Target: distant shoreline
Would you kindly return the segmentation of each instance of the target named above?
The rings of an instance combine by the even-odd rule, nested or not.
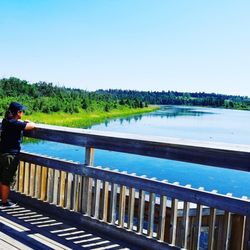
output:
[[[80,111],[82,112],[72,114],[61,112],[57,112],[48,114],[39,112],[35,112],[30,115],[25,115],[24,119],[30,120],[37,123],[49,124],[52,125],[72,127],[85,128],[104,122],[107,119],[123,117],[151,112],[159,109],[159,105],[149,105],[148,107],[131,109],[132,108],[125,108],[117,110],[112,110],[109,112],[99,112],[101,111],[90,112]]]

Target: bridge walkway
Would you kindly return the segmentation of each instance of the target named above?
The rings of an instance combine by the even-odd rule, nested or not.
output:
[[[95,229],[85,228],[81,226],[72,225],[61,218],[56,217],[33,208],[27,205],[19,204],[17,207],[0,210],[0,250],[14,250],[19,249],[23,250],[34,249],[54,249],[58,250],[81,249],[105,250],[106,249],[115,250],[136,249],[116,240],[112,239],[108,236],[95,231]]]

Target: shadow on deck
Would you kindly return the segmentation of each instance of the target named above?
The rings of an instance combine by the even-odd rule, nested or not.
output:
[[[131,246],[125,246],[125,244],[112,239],[106,235],[101,234],[96,232],[95,229],[85,228],[82,226],[72,226],[69,222],[46,213],[23,204],[19,204],[17,207],[0,210],[0,249],[20,249],[24,250],[29,249],[92,249],[98,250],[107,249],[115,250],[132,249]]]

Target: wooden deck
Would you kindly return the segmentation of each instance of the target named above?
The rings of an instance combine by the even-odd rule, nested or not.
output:
[[[34,249],[56,249],[60,250],[79,249],[87,249],[103,250],[105,249],[116,250],[135,249],[126,245],[125,244],[109,238],[108,235],[98,234],[93,227],[92,229],[74,226],[63,220],[50,215],[33,208],[26,205],[24,206],[20,204],[17,207],[0,210],[0,250],[19,249],[23,250]]]

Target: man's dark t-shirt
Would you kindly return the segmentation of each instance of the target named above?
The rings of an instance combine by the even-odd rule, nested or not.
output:
[[[20,152],[20,144],[22,140],[22,132],[25,128],[26,127],[26,123],[12,118],[8,119],[4,118],[2,121],[2,130],[1,134],[0,151],[2,153],[7,153],[16,154]]]

